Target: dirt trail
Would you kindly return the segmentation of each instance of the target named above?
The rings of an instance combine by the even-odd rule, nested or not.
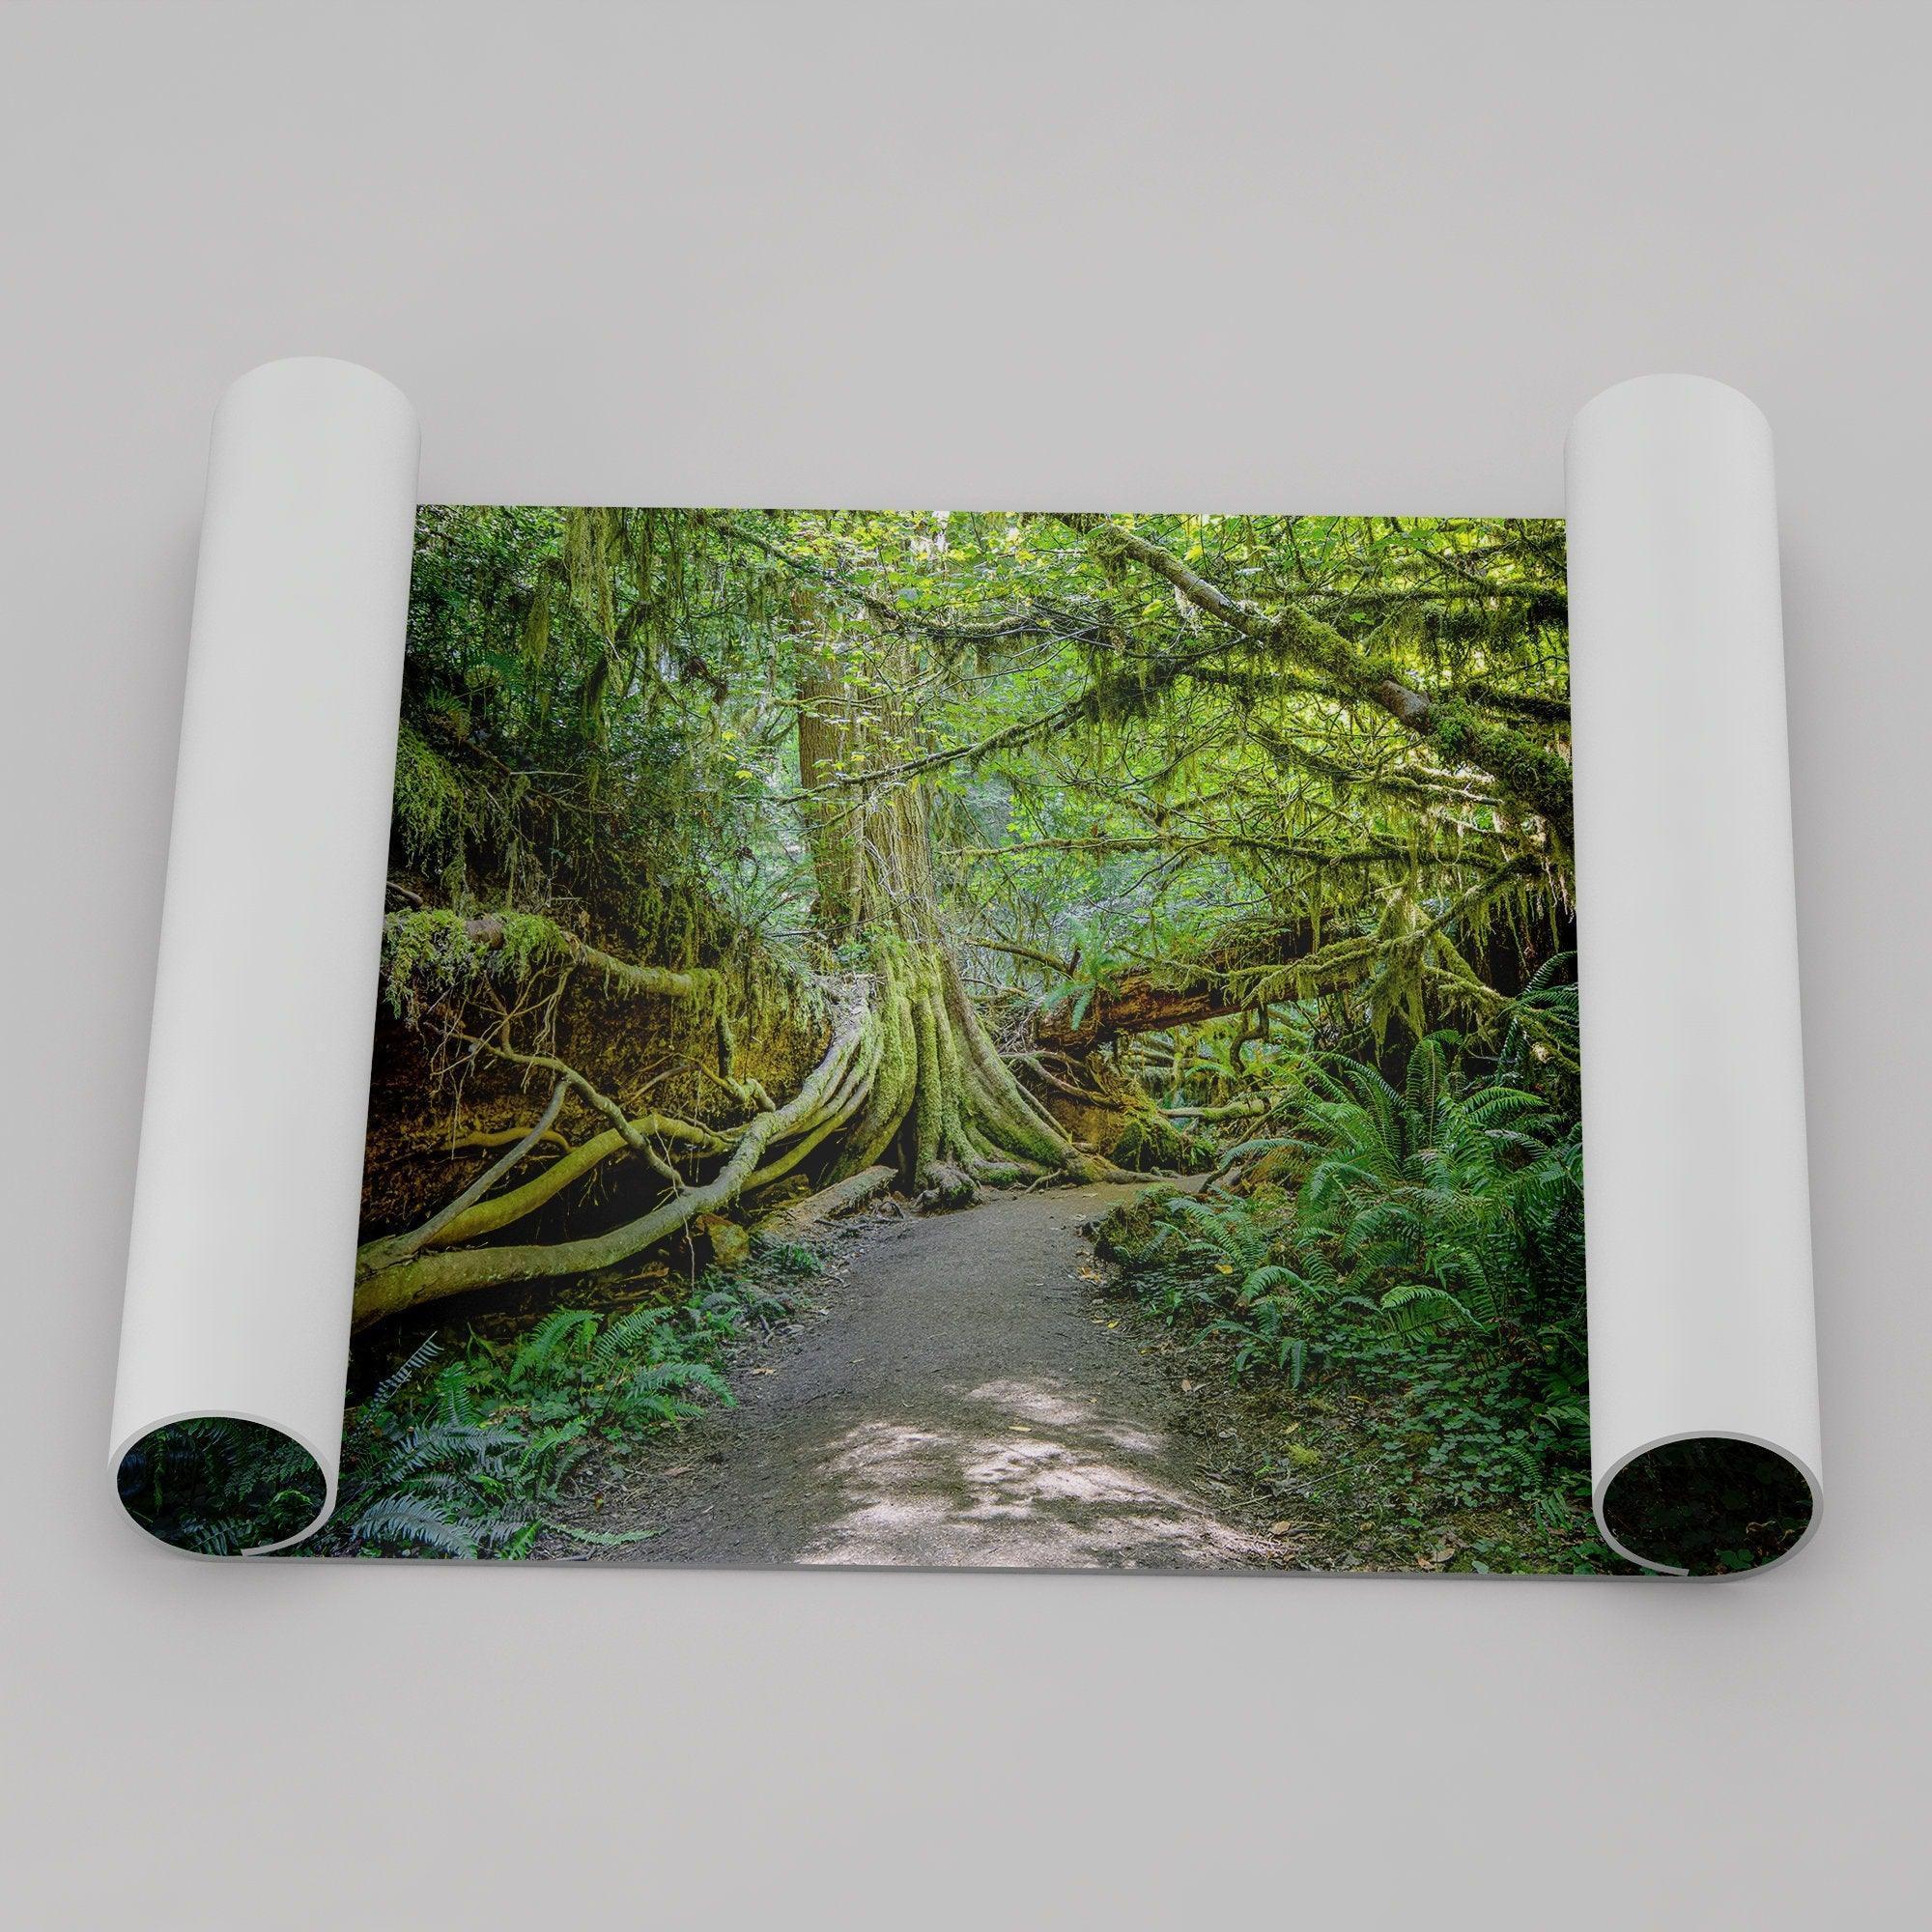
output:
[[[1128,1185],[1098,1185],[1002,1198],[957,1213],[884,1224],[848,1237],[841,1276],[824,1284],[825,1312],[759,1359],[760,1372],[734,1377],[741,1406],[709,1418],[626,1476],[611,1471],[597,1523],[608,1530],[660,1526],[652,1540],[608,1552],[612,1560],[734,1565],[781,1563],[999,1567],[1266,1568],[1283,1559],[1274,1545],[1214,1513],[1186,1447],[1170,1430],[1177,1395],[1125,1336],[1095,1321],[1083,1223],[1137,1191]]]

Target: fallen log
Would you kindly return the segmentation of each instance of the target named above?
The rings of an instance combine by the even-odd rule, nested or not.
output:
[[[1230,1119],[1258,1117],[1268,1112],[1268,1103],[1261,1098],[1250,1096],[1220,1105],[1179,1106],[1161,1109],[1163,1116],[1170,1121],[1192,1120],[1211,1122]]]
[[[886,1165],[875,1165],[820,1190],[788,1207],[780,1209],[756,1223],[755,1232],[766,1240],[784,1241],[795,1239],[820,1223],[847,1213],[884,1192],[895,1180],[896,1169]]]
[[[1036,1050],[1060,1054],[1076,1062],[1117,1037],[1158,1033],[1249,1010],[1258,1003],[1257,984],[1314,952],[1318,938],[1313,925],[1264,920],[1239,924],[1208,955],[1199,961],[1137,968],[1094,990],[1075,1023],[1076,1001],[1063,993],[1034,1014],[1032,1043]]]

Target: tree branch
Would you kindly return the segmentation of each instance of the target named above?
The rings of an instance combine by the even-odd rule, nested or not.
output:
[[[560,951],[575,963],[594,968],[633,991],[666,997],[695,997],[716,985],[718,975],[709,969],[679,970],[636,964],[619,958],[579,939],[550,920],[528,915],[497,914],[465,920],[464,929],[471,944],[485,950],[500,949],[516,937],[518,924],[526,921],[542,927],[540,944]]]
[[[538,1143],[553,1125],[568,1090],[568,1083],[559,1077],[538,1121],[507,1152],[492,1164],[450,1202],[412,1232],[369,1244],[358,1256],[358,1270],[364,1265],[364,1255],[370,1256],[368,1266],[393,1265],[423,1248],[483,1196],[498,1178],[512,1170]]]
[[[795,556],[749,528],[709,512],[696,512],[693,521],[730,540],[753,548],[796,574],[817,582],[867,610],[892,628],[914,628],[927,635],[954,641],[990,641],[1035,635],[1053,628],[1037,613],[980,624],[963,625],[948,623],[896,605],[860,587],[825,566]]]
[[[1191,603],[1247,639],[1280,652],[1355,699],[1378,706],[1417,735],[1432,741],[1451,759],[1486,771],[1507,791],[1569,837],[1572,824],[1571,770],[1563,757],[1506,726],[1488,722],[1466,703],[1434,699],[1405,683],[1388,665],[1368,656],[1335,629],[1292,604],[1272,611],[1231,596],[1156,543],[1107,519],[1085,513],[1059,513],[1064,525],[1086,535],[1095,551],[1129,557],[1167,582]]]

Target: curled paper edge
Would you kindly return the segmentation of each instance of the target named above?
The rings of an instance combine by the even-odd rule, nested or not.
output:
[[[1753,403],[1715,380],[1669,375],[1634,379],[1599,395],[1577,415],[1566,447],[1594,1513],[1609,1545],[1647,1569],[1686,1572],[1613,1536],[1605,1509],[1611,1482],[1636,1460],[1679,1442],[1754,1443],[1785,1461],[1809,1489],[1809,1521],[1777,1562],[1813,1539],[1823,1510],[1776,502],[1770,428]]]
[[[324,1477],[323,1507],[307,1527],[264,1548],[298,1541],[326,1520],[335,1501],[394,758],[413,532],[419,433],[413,409],[386,380],[353,363],[308,356],[268,363],[236,381],[215,412],[198,567],[110,1449],[116,1483],[129,1451],[159,1428],[197,1416],[250,1422],[281,1432],[309,1455]]]

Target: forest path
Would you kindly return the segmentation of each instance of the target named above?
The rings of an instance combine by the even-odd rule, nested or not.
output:
[[[1006,1196],[959,1212],[870,1225],[853,1236],[819,1295],[824,1311],[735,1380],[740,1406],[712,1415],[631,1471],[610,1471],[596,1523],[607,1531],[657,1527],[650,1540],[608,1551],[609,1560],[733,1565],[802,1563],[938,1567],[1272,1568],[1287,1552],[1215,1513],[1189,1450],[1173,1429],[1179,1396],[1127,1335],[1109,1327],[1091,1296],[1097,1266],[1080,1227],[1139,1189],[1106,1184]]]

